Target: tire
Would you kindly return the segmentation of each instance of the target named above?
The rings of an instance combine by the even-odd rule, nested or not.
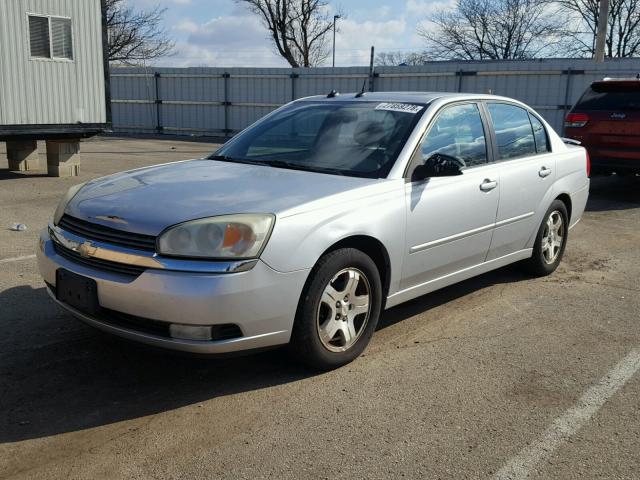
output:
[[[566,206],[561,200],[554,200],[544,216],[536,237],[533,249],[533,254],[531,258],[525,261],[525,265],[529,272],[536,276],[545,276],[554,272],[561,261],[565,250],[568,238],[568,215]],[[557,221],[562,222],[558,227]]]
[[[353,361],[364,351],[378,323],[382,306],[382,286],[379,271],[371,258],[359,250],[351,248],[343,248],[329,253],[321,257],[311,272],[301,296],[289,346],[290,351],[296,359],[315,369],[324,370],[332,370]]]

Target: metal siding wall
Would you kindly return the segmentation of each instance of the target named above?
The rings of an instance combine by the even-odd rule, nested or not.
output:
[[[106,119],[105,93],[103,63],[101,11],[100,0],[1,0],[0,8],[0,125],[39,124],[105,123]],[[72,18],[73,51],[74,61],[32,60],[29,55],[28,13],[68,17]]]
[[[327,93],[333,89],[343,92],[359,92],[365,80],[367,89],[369,70],[365,67],[347,67],[343,68],[288,69],[276,68],[161,68],[157,69],[127,68],[112,68],[112,93],[114,101],[114,130],[133,133],[156,131],[200,135],[231,134],[244,128],[279,106],[297,98]],[[561,134],[566,104],[573,104],[592,81],[608,76],[635,76],[640,70],[640,59],[616,59],[597,64],[588,59],[547,59],[543,60],[474,62],[434,62],[423,66],[405,67],[379,67],[375,69],[374,91],[429,91],[483,93],[491,92],[521,100],[535,109]],[[157,79],[161,104],[155,105],[155,83]],[[157,129],[157,107],[160,111],[162,130]],[[159,79],[154,77],[155,72],[160,74]]]

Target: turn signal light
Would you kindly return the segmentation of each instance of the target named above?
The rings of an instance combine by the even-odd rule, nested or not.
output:
[[[589,119],[588,115],[584,113],[570,113],[566,116],[564,124],[565,128],[577,128],[584,127],[587,123]]]

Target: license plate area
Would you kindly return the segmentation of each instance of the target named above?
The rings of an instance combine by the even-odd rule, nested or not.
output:
[[[92,279],[69,271],[64,269],[58,269],[56,272],[56,296],[58,300],[84,313],[90,314],[94,314],[98,313],[99,307],[97,288],[97,283]]]

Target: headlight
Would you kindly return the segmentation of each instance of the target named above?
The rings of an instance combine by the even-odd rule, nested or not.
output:
[[[164,255],[190,257],[217,258],[255,258],[259,256],[266,244],[274,224],[274,216],[267,214],[240,214],[214,217],[190,221],[171,227],[161,234],[158,240],[158,252]]]
[[[69,189],[65,195],[61,200],[58,205],[55,211],[53,221],[54,225],[57,225],[64,213],[66,207],[71,200],[80,190],[87,182],[73,186]]]

